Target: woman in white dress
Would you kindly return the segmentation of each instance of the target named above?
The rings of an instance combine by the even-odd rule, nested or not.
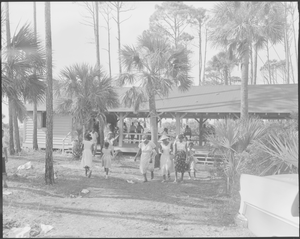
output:
[[[98,137],[98,133],[97,133],[95,128],[94,127],[91,133],[92,140],[93,144],[93,155],[94,157],[97,151],[97,145],[98,141],[97,143],[98,139],[97,141]]]
[[[144,182],[148,182],[146,174],[148,169],[151,173],[151,179],[155,178],[154,177],[154,163],[155,157],[157,153],[156,149],[156,145],[153,142],[148,139],[151,138],[147,135],[143,135],[142,140],[142,141],[139,145],[139,149],[136,155],[135,154],[134,162],[140,155],[140,170],[144,177]]]
[[[90,179],[92,172],[91,168],[92,170],[93,153],[92,154],[93,148],[93,142],[90,140],[92,139],[90,135],[91,134],[87,134],[86,133],[85,138],[83,141],[83,149],[81,163],[81,165],[84,169],[85,167],[85,175],[89,177]],[[89,171],[89,175],[88,173]]]
[[[168,174],[168,179],[170,179],[170,173],[174,171],[173,168],[173,161],[170,154],[172,151],[172,144],[169,140],[169,137],[163,134],[159,141],[160,142],[161,142],[159,146],[160,150],[162,153],[160,158],[160,162],[161,172],[163,176],[163,181],[161,182],[165,182],[166,180],[166,174]]]

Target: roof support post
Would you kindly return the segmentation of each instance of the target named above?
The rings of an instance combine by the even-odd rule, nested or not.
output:
[[[176,135],[179,135],[180,134],[181,122],[180,123],[181,119],[180,114],[178,113],[175,114],[176,124]]]
[[[202,135],[203,129],[202,131],[202,126],[204,122],[203,123],[203,118],[199,118],[199,122],[198,120],[199,124],[199,146],[202,146],[203,138],[202,140]]]
[[[119,118],[119,147],[122,147],[123,145],[123,127],[124,113],[120,113]]]

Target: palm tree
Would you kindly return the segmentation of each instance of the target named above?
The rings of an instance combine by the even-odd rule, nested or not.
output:
[[[76,124],[83,126],[83,134],[85,128],[89,125],[92,118],[96,117],[100,123],[99,133],[103,136],[103,131],[105,118],[105,114],[108,108],[118,107],[118,96],[112,85],[112,79],[106,76],[98,67],[99,66],[92,67],[85,63],[83,64],[75,64],[62,70],[60,76],[60,80],[57,81],[55,92],[58,97],[57,108],[54,110],[58,113],[70,113],[72,116]]]
[[[13,133],[13,114],[12,103],[11,98],[8,98],[9,119],[9,147],[10,155],[13,155],[15,152],[14,148]],[[9,4],[10,3],[6,2],[6,14],[5,18],[6,26],[6,44],[7,42],[6,49],[8,53],[10,49],[11,36],[10,31],[10,24],[9,19],[10,21],[9,14]],[[7,75],[9,80],[8,83],[13,83],[12,82],[11,80],[12,78],[12,72],[9,67],[8,69],[7,67]],[[8,63],[10,60],[10,58],[8,54],[7,57]],[[9,84],[10,86],[9,88],[13,87]]]
[[[54,181],[53,155],[52,153],[53,151],[53,90],[52,67],[52,51],[51,28],[51,9],[50,2],[45,2],[45,31],[46,39],[45,37],[46,53],[46,77],[47,81],[46,102],[46,109],[47,113],[46,120],[46,125],[47,129],[46,136],[46,145],[45,166],[45,183],[48,185],[53,185]]]
[[[263,31],[265,31],[267,26],[260,17],[263,11],[265,11],[265,3],[257,2],[222,2],[215,5],[212,11],[215,14],[211,22],[212,29],[210,33],[210,39],[215,46],[219,46],[227,48],[229,52],[233,52],[237,54],[238,58],[241,62],[242,73],[241,96],[241,118],[248,118],[248,80],[249,54],[250,48],[253,38]],[[278,27],[276,24],[273,28],[275,33]]]
[[[23,103],[20,99],[24,84],[33,67],[39,67],[44,64],[41,54],[41,50],[39,50],[38,45],[35,41],[35,37],[33,32],[31,29],[29,24],[24,24],[11,38],[10,35],[9,12],[8,3],[6,3],[6,23],[7,45],[6,49],[3,51],[2,74],[2,79],[7,78],[2,85],[9,92],[3,93],[8,97],[9,103],[9,120],[10,128],[9,126],[10,136],[10,154],[14,154],[14,146],[13,139],[15,138],[16,144],[16,150],[17,152],[21,151],[19,135],[18,121],[16,117],[21,121],[24,117],[25,109]],[[14,94],[12,91],[13,87]],[[15,132],[15,137],[13,135]]]
[[[123,103],[128,107],[134,106],[134,109],[137,111],[142,103],[148,102],[149,106],[150,119],[151,135],[153,142],[157,144],[157,118],[155,96],[164,97],[168,96],[169,91],[175,87],[182,91],[187,91],[192,84],[192,82],[188,74],[190,68],[188,58],[188,51],[184,48],[175,50],[171,48],[166,39],[164,39],[154,33],[146,30],[138,39],[137,46],[126,46],[121,50],[122,62],[128,72],[120,74],[117,80],[119,85],[123,86],[127,84],[133,85],[125,94],[123,98]]]

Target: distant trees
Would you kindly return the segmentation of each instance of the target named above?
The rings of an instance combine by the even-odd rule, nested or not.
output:
[[[188,21],[191,25],[197,29],[198,39],[199,57],[198,56],[199,62],[199,75],[198,73],[199,81],[199,85],[201,85],[202,81],[202,29],[205,22],[207,20],[206,9],[200,8],[196,8],[192,6],[190,6],[189,13],[189,17]]]
[[[121,57],[121,25],[124,21],[128,20],[128,18],[123,20],[121,20],[121,14],[129,11],[134,10],[133,6],[129,5],[125,2],[111,1],[109,3],[112,10],[112,17],[115,22],[116,22],[117,26],[117,30],[118,34],[117,38],[118,42],[118,51],[119,69],[119,74],[123,73],[122,72]]]
[[[150,30],[165,37],[170,41],[172,46],[176,49],[183,45],[184,40],[187,39],[188,34],[186,30],[190,23],[188,20],[189,19],[189,15],[191,12],[191,8],[182,2],[169,2],[165,1],[160,5],[155,5],[155,12],[151,15],[150,20]]]
[[[224,84],[226,85],[231,84],[231,72],[234,66],[238,65],[238,61],[234,56],[230,59],[228,52],[219,52],[217,55],[213,56],[211,60],[207,63],[208,67],[207,77],[206,81],[211,79],[210,78],[211,74],[214,70],[215,74],[215,76],[218,80],[220,84]]]

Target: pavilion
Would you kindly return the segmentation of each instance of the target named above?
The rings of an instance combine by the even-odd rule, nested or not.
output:
[[[195,119],[199,124],[199,134],[202,124],[208,119],[220,119],[231,118],[235,119],[240,117],[241,85],[215,85],[213,86],[193,86],[186,92],[181,92],[177,90],[170,92],[169,96],[163,99],[159,98],[156,99],[156,108],[159,121],[164,118],[171,118],[176,120],[176,134],[180,134],[180,120],[184,118],[187,119]],[[286,119],[290,118],[291,113],[298,112],[298,84],[276,84],[272,85],[248,85],[248,109],[249,115],[257,116],[262,119],[275,120]],[[145,118],[149,117],[149,107],[146,101],[137,113],[131,108],[122,107],[110,109],[109,112],[116,115],[119,122],[119,126],[120,132],[118,150],[125,152],[134,152],[138,150],[134,145],[134,149],[127,144],[123,145],[123,120],[126,118]],[[119,89],[120,98],[129,88],[124,88]]]

